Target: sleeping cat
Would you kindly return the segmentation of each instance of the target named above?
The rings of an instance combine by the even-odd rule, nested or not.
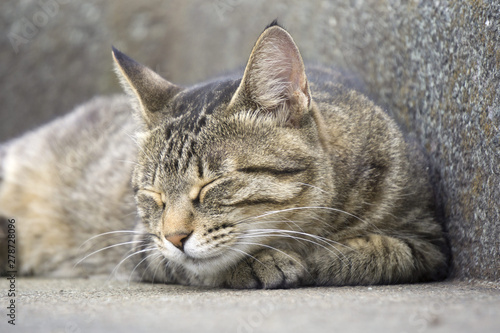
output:
[[[353,89],[354,85],[336,71],[320,68],[305,69],[299,50],[288,32],[273,22],[261,35],[255,44],[242,78],[223,78],[187,88],[176,86],[114,48],[113,55],[118,73],[129,98],[122,96],[96,98],[68,115],[6,144],[0,148],[0,214],[16,221],[18,273],[52,276],[79,276],[108,273],[122,265],[130,265],[127,272],[142,280],[203,286],[241,288],[285,288],[309,285],[346,285],[400,283],[435,280],[443,277],[446,270],[442,230],[434,217],[432,197],[424,160],[416,149],[406,142],[393,120],[364,96]],[[88,247],[94,240],[100,244],[97,250]],[[87,255],[81,253],[81,243]]]

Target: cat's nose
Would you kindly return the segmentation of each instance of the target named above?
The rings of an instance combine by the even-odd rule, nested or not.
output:
[[[167,235],[164,237],[176,247],[182,251],[184,251],[184,245],[187,240],[192,233],[180,232],[182,233],[176,233],[171,235]]]

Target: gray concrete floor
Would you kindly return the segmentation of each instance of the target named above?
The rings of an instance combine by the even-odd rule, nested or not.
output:
[[[468,284],[461,282],[448,282],[427,284],[361,287],[310,288],[290,290],[213,290],[171,285],[156,285],[103,280],[19,278],[15,280],[16,298],[6,295],[11,283],[3,277],[0,286],[1,291],[0,332],[62,332],[69,333],[92,332],[305,332],[459,332],[500,332],[500,286],[492,284]],[[15,326],[8,324],[7,307],[11,299],[15,300],[16,311]]]

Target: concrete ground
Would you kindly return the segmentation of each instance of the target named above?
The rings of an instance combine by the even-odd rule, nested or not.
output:
[[[12,298],[7,295],[11,283],[3,277],[0,283],[1,295],[0,332],[63,332],[68,333],[91,332],[313,332],[468,332],[500,332],[500,286],[492,284],[468,284],[461,282],[449,282],[413,285],[358,287],[307,288],[291,290],[214,290],[172,285],[129,283],[121,281],[17,278],[15,282],[16,296]],[[9,325],[8,308],[11,299],[15,300],[15,326]]]

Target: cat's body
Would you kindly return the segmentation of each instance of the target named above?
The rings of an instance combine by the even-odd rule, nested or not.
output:
[[[306,77],[300,55],[288,33],[278,26],[269,26],[257,41],[242,79],[222,79],[184,89],[177,87],[115,50],[113,55],[140,116],[132,118],[132,111],[125,97],[98,98],[73,113],[3,147],[0,193],[0,215],[16,219],[20,244],[20,272],[53,275],[77,275],[109,272],[128,256],[138,265],[131,269],[141,279],[186,284],[243,288],[414,282],[442,278],[446,267],[441,229],[433,216],[431,191],[420,153],[408,145],[395,124],[383,111],[349,85],[337,72],[320,68],[310,69]],[[116,246],[90,256],[73,268],[74,262],[83,257],[78,246],[95,235],[118,230],[131,230],[135,226],[135,233],[108,234],[95,238],[101,248],[132,239],[133,253],[128,246]]]
[[[93,274],[109,273],[126,250],[122,249],[112,249],[100,255],[92,256],[74,268],[76,261],[81,259],[85,249],[79,247],[92,236],[114,230],[133,229],[136,220],[135,205],[130,184],[130,178],[136,154],[136,146],[132,138],[136,125],[126,96],[99,97],[79,107],[75,111],[1,147],[6,151],[1,161],[3,180],[0,186],[0,214],[9,219],[15,219],[18,272],[24,274],[63,276],[84,276],[87,272]],[[104,239],[99,240],[99,246],[116,244],[116,239]]]

